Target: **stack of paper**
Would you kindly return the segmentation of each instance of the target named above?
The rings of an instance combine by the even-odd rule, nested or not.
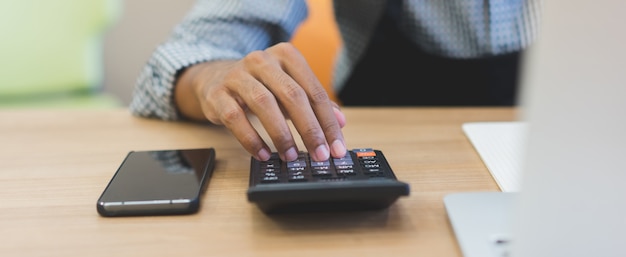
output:
[[[524,149],[526,124],[523,122],[516,121],[514,122],[472,122],[463,124],[463,131],[471,142],[502,191],[505,192],[514,192],[519,190],[521,177],[522,154]]]

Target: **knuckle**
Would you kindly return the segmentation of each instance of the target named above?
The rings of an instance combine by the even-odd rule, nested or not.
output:
[[[311,127],[309,127],[299,132],[303,138],[308,138],[308,139],[319,143],[325,141],[325,140],[321,135],[320,137],[321,133],[320,128],[313,126]]]
[[[248,66],[253,65],[251,66],[256,66],[263,65],[269,62],[269,56],[266,52],[259,50],[257,50],[250,53],[243,58],[243,62]]]
[[[321,123],[322,130],[328,132],[335,132],[340,130],[339,125],[337,122],[325,122]]]
[[[296,103],[301,103],[301,102],[306,100],[306,94],[304,90],[298,85],[290,82],[286,79],[282,79],[282,81],[281,81],[284,86],[281,88],[285,97],[290,100],[296,101]]]
[[[219,115],[221,123],[228,127],[232,127],[233,124],[237,124],[237,123],[243,116],[245,119],[245,114],[240,110],[237,108],[226,108],[221,111]]]
[[[254,103],[258,105],[265,106],[266,106],[275,102],[275,98],[273,94],[265,88],[263,87],[253,87],[253,89],[250,94],[251,94],[251,98]]]
[[[254,133],[246,133],[248,134],[243,134],[239,139],[240,143],[245,146],[249,149],[254,150],[259,149],[263,147],[262,144],[257,141],[257,138]]]
[[[320,87],[313,87],[310,91],[311,96],[310,94],[311,101],[313,104],[322,103],[328,102],[330,99],[327,93],[324,88]]]
[[[286,61],[287,62],[300,62],[305,61],[304,57],[300,51],[292,44],[288,42],[282,42],[275,45],[270,48],[268,48],[268,52]]]
[[[272,139],[272,140],[279,150],[280,149],[287,149],[291,146],[293,142],[290,134],[288,133],[282,133],[278,135],[275,135]]]
[[[296,47],[292,44],[288,42],[281,42],[272,47],[272,50],[278,52],[282,54],[290,55],[298,52]]]

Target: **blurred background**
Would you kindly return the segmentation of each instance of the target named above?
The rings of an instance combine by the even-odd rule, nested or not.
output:
[[[25,107],[48,108],[56,107],[71,108],[108,108],[128,105],[136,77],[156,45],[163,41],[192,4],[193,0],[33,0],[1,0],[0,5],[0,32],[2,36],[0,43],[0,108],[21,108]]]
[[[157,45],[166,39],[173,28],[183,17],[196,0],[119,0],[121,4],[122,14],[119,20],[107,32],[104,39],[104,89],[118,96],[125,106],[129,103],[136,78]]]
[[[1,0],[0,5],[0,31],[2,37],[0,47],[0,108],[44,107],[103,108],[127,106],[130,102],[135,81],[140,71],[157,45],[165,40],[173,28],[193,5],[195,0],[15,0]],[[299,29],[293,42],[302,51],[322,83],[336,100],[330,88],[332,61],[339,43],[339,36],[332,17],[331,0],[309,0],[310,14],[308,19]]]

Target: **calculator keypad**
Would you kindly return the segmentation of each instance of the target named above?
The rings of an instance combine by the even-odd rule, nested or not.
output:
[[[349,151],[343,158],[332,158],[328,160],[319,162],[310,160],[308,153],[300,152],[298,158],[293,161],[285,162],[281,161],[276,153],[273,153],[269,161],[259,162],[259,168],[260,174],[254,174],[258,178],[258,182],[263,184],[276,183],[307,182],[337,180],[359,180],[368,179],[372,177],[384,177],[388,175],[387,169],[382,164],[379,156],[372,148],[359,148]]]

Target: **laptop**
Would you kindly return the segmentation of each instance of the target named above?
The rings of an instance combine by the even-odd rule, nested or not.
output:
[[[620,0],[583,1],[579,0],[544,0],[539,40],[525,53],[522,74],[520,121],[527,122],[523,159],[520,165],[520,187],[516,192],[461,192],[448,195],[443,199],[450,223],[464,257],[522,256],[543,257],[568,256],[626,256],[626,30],[622,27],[626,22],[626,1]]]

